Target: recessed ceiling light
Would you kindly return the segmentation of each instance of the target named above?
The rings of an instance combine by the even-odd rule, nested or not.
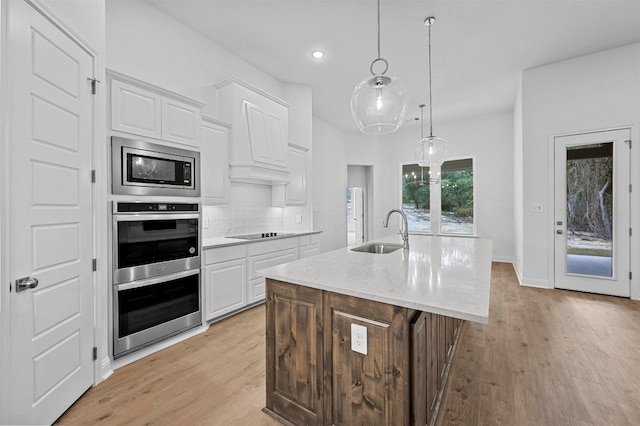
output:
[[[313,50],[311,54],[313,58],[318,59],[319,59],[323,58],[325,54],[323,51],[319,50]]]

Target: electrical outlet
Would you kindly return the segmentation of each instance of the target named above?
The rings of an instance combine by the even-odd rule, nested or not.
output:
[[[209,219],[205,217],[204,216],[202,223],[203,230],[204,229],[208,229],[209,225]]]
[[[543,204],[539,203],[535,203],[537,204],[533,204],[533,212],[542,212],[544,211],[543,206]]]
[[[302,223],[302,215],[296,215],[295,218],[296,223]]]
[[[356,352],[367,355],[367,327],[356,324],[351,324],[351,349]]]

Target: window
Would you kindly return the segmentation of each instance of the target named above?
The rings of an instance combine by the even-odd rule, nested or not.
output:
[[[473,161],[471,158],[444,162],[441,169],[441,179],[440,183],[441,189],[441,232],[451,234],[474,234]]]
[[[417,164],[406,164],[402,166],[402,208],[407,216],[410,232],[426,232],[448,234],[470,235],[475,233],[474,218],[474,191],[473,162],[472,158],[445,161],[439,170],[440,181],[435,183],[429,183],[429,179],[431,170],[427,167],[422,168]],[[434,168],[433,173],[439,173]]]
[[[416,232],[431,232],[430,207],[429,167],[422,168],[417,164],[408,164],[402,166],[403,179],[402,192],[402,208],[407,217],[409,231]]]

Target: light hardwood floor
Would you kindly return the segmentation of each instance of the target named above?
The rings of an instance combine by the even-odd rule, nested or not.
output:
[[[520,287],[510,264],[494,263],[492,270],[492,287],[489,325],[465,323],[438,418],[438,425],[640,425],[640,302],[623,299],[556,290]],[[117,370],[108,380],[91,389],[59,419],[58,424],[89,425],[144,425],[278,425],[275,421],[261,412],[265,399],[265,345],[264,306],[260,306],[213,325],[204,333]]]

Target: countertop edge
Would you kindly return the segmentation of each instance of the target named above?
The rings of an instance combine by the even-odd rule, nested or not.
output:
[[[264,270],[258,270],[257,274],[267,278],[315,289],[368,300],[399,306],[416,310],[465,320],[484,324],[488,324],[489,320],[489,312],[485,315],[463,311],[458,311],[431,305],[424,305],[402,299],[394,299],[390,297],[385,297],[369,293],[365,294],[360,292],[342,288],[334,288],[324,285],[320,286],[312,282],[299,280],[286,277],[271,273],[265,273]]]
[[[312,230],[310,231],[295,231],[291,232],[292,235],[281,236],[262,239],[252,240],[237,239],[225,237],[217,237],[203,238],[202,250],[239,245],[256,243],[260,242],[277,240],[291,238],[308,235],[319,234],[324,231],[318,230]],[[215,243],[210,241],[215,240]],[[282,232],[288,232],[287,230]]]

